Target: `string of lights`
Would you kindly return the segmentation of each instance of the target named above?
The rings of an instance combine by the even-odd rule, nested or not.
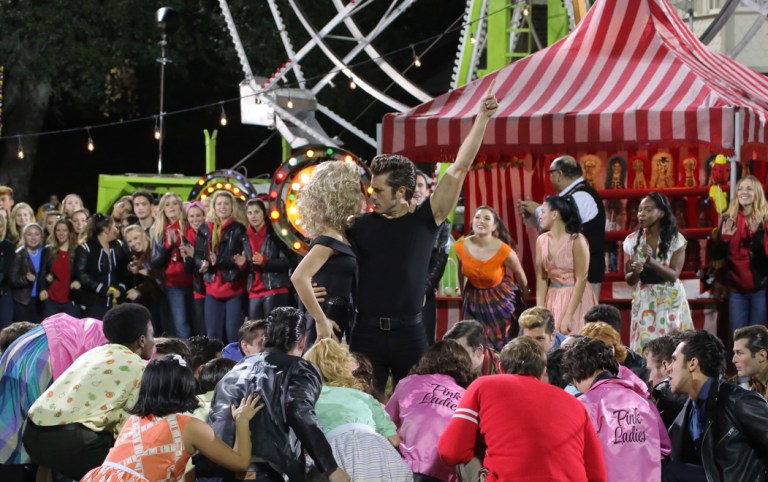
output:
[[[95,145],[92,135],[92,131],[114,127],[154,121],[154,139],[159,140],[159,118],[157,114],[152,114],[131,119],[108,122],[102,124],[59,129],[29,133],[18,133],[10,135],[0,135],[0,142],[14,139],[18,140],[17,157],[23,160],[25,155],[22,140],[30,138],[50,136],[80,132],[85,134],[87,138],[86,149],[90,152],[95,151]],[[441,33],[390,51],[378,57],[366,59],[348,66],[354,68],[392,57],[403,52],[411,51],[412,61],[408,67],[420,67],[423,63],[423,55],[445,36],[464,27],[464,23],[454,27],[450,27]],[[269,85],[255,93],[216,101],[172,111],[165,112],[164,117],[171,117],[208,109],[219,106],[221,111],[218,123],[223,127],[227,125],[228,121],[225,109],[225,104],[239,103],[243,98],[254,97],[284,88],[299,87],[298,82],[285,82],[282,86],[274,85]],[[4,66],[0,66],[0,133],[3,126],[2,112]],[[504,10],[506,6],[487,14],[482,18],[476,20],[471,23],[480,21]],[[425,44],[430,44],[417,56],[416,47]],[[308,81],[319,79],[327,75],[325,73],[304,79]],[[358,86],[351,80],[348,87],[355,90]],[[332,73],[342,73],[343,69],[334,69]],[[291,104],[293,99],[288,99]]]

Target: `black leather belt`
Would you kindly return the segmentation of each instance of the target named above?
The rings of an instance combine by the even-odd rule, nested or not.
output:
[[[370,326],[373,326],[383,331],[389,331],[407,326],[412,326],[421,322],[421,314],[397,317],[381,317],[362,314],[358,312],[357,317],[357,321],[362,322]]]

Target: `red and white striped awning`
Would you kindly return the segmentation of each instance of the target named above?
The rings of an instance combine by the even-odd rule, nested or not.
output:
[[[697,39],[666,0],[599,0],[573,32],[558,43],[473,82],[400,114],[387,114],[383,121],[382,152],[406,155],[416,162],[438,162],[452,158],[471,126],[477,107],[491,80],[495,78],[500,108],[487,129],[482,150],[487,155],[505,157],[531,152],[535,153],[653,148],[696,144],[718,151],[731,152],[734,148],[735,112],[740,110],[743,121],[742,146],[764,149],[768,131],[768,79],[731,59],[712,51]]]

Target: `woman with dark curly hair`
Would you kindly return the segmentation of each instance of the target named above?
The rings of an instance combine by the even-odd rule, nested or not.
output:
[[[592,287],[587,281],[590,256],[588,242],[581,233],[582,225],[576,204],[572,197],[549,196],[545,199],[539,221],[541,227],[545,232],[538,237],[536,245],[536,295],[537,305],[549,309],[555,317],[555,330],[565,334],[576,333],[583,325],[584,314],[597,303]]]
[[[417,365],[412,368],[409,376],[400,381],[386,407],[388,413],[397,426],[401,441],[399,449],[414,473],[414,480],[418,482],[443,481],[456,480],[454,474],[455,470],[442,462],[437,451],[438,441],[445,427],[451,419],[466,388],[473,380],[470,358],[465,349],[454,340],[444,340],[436,343],[427,350]]]
[[[635,287],[632,299],[631,312],[630,349],[637,351],[641,351],[645,343],[654,338],[673,332],[693,329],[691,314],[684,288],[679,278],[685,259],[686,240],[679,231],[667,197],[657,192],[652,192],[641,201],[638,213],[638,230],[627,237],[622,244],[626,256],[625,277],[628,284]]]
[[[241,400],[238,408],[232,406],[231,413],[236,425],[236,436],[233,449],[214,435],[212,428],[204,422],[184,413],[194,410],[199,404],[196,394],[197,384],[184,358],[177,354],[150,361],[143,373],[138,399],[132,409],[128,410],[131,415],[126,422],[102,466],[93,469],[80,480],[84,482],[127,480],[156,480],[177,481],[182,479],[187,462],[192,454],[199,450],[204,456],[223,467],[237,471],[246,470],[251,460],[250,421],[264,406],[258,404],[260,397],[251,395]]]

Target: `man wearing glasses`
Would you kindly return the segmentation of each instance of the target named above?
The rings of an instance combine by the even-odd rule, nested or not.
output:
[[[583,233],[589,242],[590,259],[588,273],[588,280],[592,285],[595,295],[599,298],[601,284],[605,274],[605,258],[604,254],[605,240],[605,224],[606,220],[604,206],[602,201],[596,190],[589,186],[582,175],[582,168],[575,158],[566,155],[556,158],[550,165],[549,174],[552,185],[558,192],[558,196],[572,196],[577,206],[583,226]],[[540,204],[529,200],[518,200],[518,209],[521,215],[528,224],[538,228],[538,220],[540,213]]]

